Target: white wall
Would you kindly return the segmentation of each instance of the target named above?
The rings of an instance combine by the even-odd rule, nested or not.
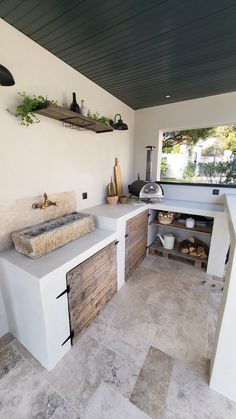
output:
[[[5,304],[3,298],[1,288],[0,290],[0,337],[7,333],[9,330],[8,326],[8,322],[6,313]]]
[[[220,125],[227,125],[236,124],[236,92],[228,94],[213,96],[200,99],[181,102],[161,106],[142,109],[135,112],[135,150],[134,173],[134,179],[139,171],[140,177],[144,179],[145,174],[146,154],[145,145],[154,145],[157,147],[154,153],[153,178],[157,172],[158,147],[160,147],[159,132],[168,130],[198,128],[208,127]],[[164,185],[165,196],[175,199],[192,199],[198,201],[217,202],[221,202],[220,198],[212,195],[212,187],[195,187],[172,185]],[[219,193],[234,193],[236,189],[227,189],[221,188]],[[160,158],[160,152],[158,157]]]
[[[105,189],[113,172],[114,160],[117,156],[120,161],[124,184],[126,187],[132,178],[133,168],[133,147],[134,111],[126,105],[51,54],[5,22],[0,19],[0,44],[1,56],[0,63],[11,71],[15,79],[16,84],[12,87],[0,87],[0,205],[9,201],[11,206],[13,201],[20,199],[38,196],[45,191],[49,194],[58,194],[65,191],[76,191],[77,196],[78,210],[104,202]],[[31,95],[47,95],[49,99],[58,100],[59,105],[65,104],[69,106],[72,100],[72,92],[76,91],[78,101],[84,99],[87,107],[92,111],[98,111],[101,115],[113,116],[119,112],[129,127],[129,131],[98,134],[87,131],[80,132],[62,127],[61,123],[45,117],[40,117],[41,123],[28,127],[22,126],[17,118],[6,111],[7,107],[14,113],[16,105],[20,101],[16,92],[23,91]],[[6,332],[7,324],[0,290],[0,336]],[[81,192],[88,192],[88,200],[82,200]]]
[[[226,207],[231,243],[229,258],[225,279],[224,291],[221,303],[221,307],[217,325],[217,328],[211,362],[210,387],[220,393],[236,402],[236,387],[235,383],[236,375],[236,334],[234,333],[235,329],[236,309],[235,299],[236,291],[236,208],[236,196],[228,196],[226,201],[227,205]]]
[[[0,138],[1,152],[0,177],[1,181],[0,198],[4,199],[14,199],[34,196],[43,192],[54,193],[73,190],[77,191],[79,208],[83,208],[98,204],[103,201],[105,193],[105,187],[109,183],[115,157],[119,157],[125,186],[129,183],[133,169],[133,143],[134,111],[117,99],[12,27],[0,19],[0,38],[1,64],[9,68],[15,79],[16,84],[12,87],[0,87]],[[5,111],[7,107],[14,112],[18,99],[17,94],[20,90],[32,94],[37,94],[47,95],[49,99],[57,99],[59,105],[65,104],[69,106],[72,100],[72,92],[76,91],[78,100],[84,99],[87,107],[93,111],[97,111],[101,114],[113,117],[116,113],[120,113],[124,121],[128,123],[129,131],[98,134],[87,131],[80,132],[75,130],[63,128],[60,122],[44,117],[40,117],[41,122],[28,127],[22,126],[17,118]],[[81,201],[81,193],[88,191],[88,200]]]

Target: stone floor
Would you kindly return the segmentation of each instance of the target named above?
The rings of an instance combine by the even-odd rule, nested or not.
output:
[[[222,294],[222,283],[189,266],[155,256],[148,256],[126,284],[113,298],[95,322],[51,372],[46,371],[19,342],[9,335],[0,339],[0,419],[43,419],[47,418],[62,419],[201,419],[236,419],[236,404],[208,388],[209,365],[219,307]]]

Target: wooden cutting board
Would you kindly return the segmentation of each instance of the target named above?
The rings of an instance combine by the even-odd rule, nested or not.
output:
[[[121,169],[119,163],[118,158],[115,158],[114,174],[116,187],[117,193],[118,197],[119,196],[123,195],[122,180],[121,173]]]

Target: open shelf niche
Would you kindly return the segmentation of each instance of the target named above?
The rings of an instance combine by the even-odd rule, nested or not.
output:
[[[206,266],[209,258],[202,258],[188,254],[184,254],[180,252],[178,247],[178,243],[186,239],[190,236],[193,236],[201,240],[210,248],[211,240],[211,236],[213,228],[213,218],[203,217],[206,221],[206,225],[198,225],[198,220],[197,220],[194,228],[185,227],[186,225],[175,220],[174,220],[169,224],[160,223],[158,219],[158,210],[152,210],[149,225],[149,253],[152,254],[161,255],[167,258],[173,258],[184,262],[188,262],[192,264],[197,268],[201,268]],[[172,232],[176,239],[175,245],[174,249],[170,250],[164,248],[160,240],[157,235],[159,232],[163,235],[168,232]],[[189,217],[197,217],[196,215],[186,214],[182,214]],[[203,235],[203,238],[200,236]]]

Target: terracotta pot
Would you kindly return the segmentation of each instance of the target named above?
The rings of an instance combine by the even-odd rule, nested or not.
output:
[[[119,202],[124,204],[127,203],[128,203],[128,197],[124,195],[121,195],[119,198]]]
[[[118,198],[120,197],[116,196],[107,196],[107,201],[109,205],[116,205],[118,201]]]

